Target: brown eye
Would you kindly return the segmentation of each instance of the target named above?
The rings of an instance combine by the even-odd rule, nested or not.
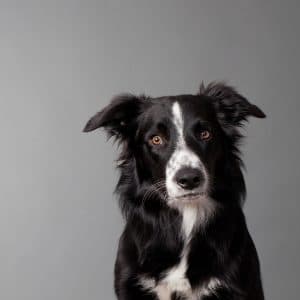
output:
[[[206,141],[210,139],[211,139],[211,133],[207,130],[203,130],[200,134],[200,139]]]
[[[150,143],[156,146],[158,145],[162,145],[163,144],[163,140],[160,136],[156,135],[157,136],[153,136],[150,140]]]

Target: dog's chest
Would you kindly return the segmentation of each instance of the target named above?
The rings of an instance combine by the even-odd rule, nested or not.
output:
[[[190,299],[192,292],[191,286],[187,277],[186,277],[188,253],[188,248],[183,250],[183,252],[179,264],[173,267],[166,272],[165,273],[162,279],[158,282],[151,278],[142,278],[140,282],[142,287],[156,294],[159,300],[171,300],[172,293],[178,293],[187,297]]]
[[[175,267],[169,270],[166,275],[159,283],[155,288],[157,295],[160,300],[171,300],[171,296],[174,292],[179,293],[186,296],[192,296],[192,291],[190,283],[186,276],[187,264],[187,259],[188,251],[185,252],[187,253],[183,253],[180,263]]]
[[[140,283],[143,289],[144,289],[155,294],[159,300],[171,300],[174,293],[178,294],[184,297],[184,299],[191,300],[199,300],[206,296],[217,293],[220,288],[226,286],[222,281],[212,276],[208,281],[200,283],[198,287],[191,287],[189,280],[186,275],[187,270],[189,266],[189,260],[190,246],[193,236],[194,228],[199,225],[204,219],[199,215],[199,211],[192,207],[187,207],[182,211],[183,215],[181,228],[184,241],[184,246],[181,253],[180,263],[165,271],[161,280],[157,282],[154,278],[144,277],[140,278]]]
[[[184,268],[181,268],[185,265],[181,263],[177,267],[171,270],[165,278],[158,283],[153,279],[142,278],[140,282],[143,288],[148,291],[154,293],[159,300],[172,300],[172,295],[174,294],[182,296],[187,300],[198,300],[202,299],[211,295],[217,295],[220,288],[225,287],[224,283],[217,278],[212,277],[210,280],[204,283],[193,289],[192,289],[188,279],[184,276],[186,272],[183,272]]]
[[[154,292],[157,296],[159,300],[170,300],[173,293],[178,293],[185,296],[189,299],[192,299],[193,294],[189,280],[186,276],[186,272],[188,267],[188,257],[190,248],[189,243],[192,237],[192,232],[197,220],[197,211],[193,208],[187,208],[183,211],[182,228],[182,233],[184,240],[184,246],[182,250],[180,261],[177,265],[173,267],[166,271],[163,277],[159,282],[155,282],[155,280],[150,278],[142,278],[141,285],[148,290]]]

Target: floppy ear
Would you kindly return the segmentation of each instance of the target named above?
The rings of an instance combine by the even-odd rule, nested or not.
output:
[[[221,82],[212,82],[205,87],[201,82],[199,94],[211,97],[214,101],[214,105],[217,113],[217,116],[221,124],[225,125],[229,125],[240,126],[242,122],[247,120],[249,116],[260,118],[265,118],[266,116],[262,110],[255,105],[250,103],[245,97],[240,94],[232,87],[225,84]]]
[[[112,136],[121,137],[125,137],[129,132],[132,124],[137,116],[138,116],[143,99],[139,97],[129,94],[121,94],[114,97],[109,105],[99,112],[94,115],[87,123],[82,132],[89,132],[99,128],[104,127],[108,132]]]

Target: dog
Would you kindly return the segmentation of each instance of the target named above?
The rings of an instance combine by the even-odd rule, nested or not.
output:
[[[242,208],[246,193],[246,189],[242,171],[243,165],[239,148],[243,136],[239,128],[251,117],[265,118],[264,112],[255,105],[251,103],[234,88],[223,82],[213,82],[205,86],[202,82],[198,93],[193,95],[188,94],[155,98],[143,95],[122,94],[115,97],[110,104],[91,118],[82,131],[89,132],[102,127],[121,144],[121,153],[117,162],[120,170],[120,176],[116,189],[119,196],[120,207],[127,224],[120,238],[115,267],[115,292],[119,300],[180,300],[237,300],[264,300],[258,255],[248,230]]]

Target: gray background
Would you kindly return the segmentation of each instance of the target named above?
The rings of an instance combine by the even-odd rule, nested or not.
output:
[[[88,135],[80,132],[89,117],[107,103],[113,94],[120,92],[144,92],[155,96],[159,95],[196,92],[201,80],[226,79],[265,111],[269,117],[265,120],[252,119],[246,131],[248,135],[244,149],[247,170],[248,200],[245,206],[249,227],[258,248],[267,299],[297,299],[299,287],[300,250],[299,239],[299,133],[299,38],[300,34],[299,5],[296,1],[212,1],[138,1],[38,1],[0,2],[0,123],[1,136],[0,159],[0,298],[4,300],[79,300],[114,299],[112,274],[117,242],[123,224],[112,192],[118,176],[114,168],[115,149],[100,132]]]

